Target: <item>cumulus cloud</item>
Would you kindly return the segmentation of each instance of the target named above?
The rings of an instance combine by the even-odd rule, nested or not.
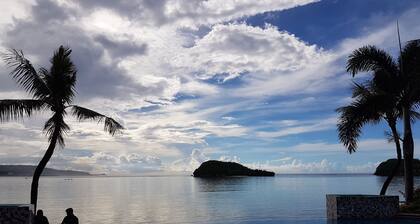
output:
[[[309,173],[333,173],[338,171],[336,163],[330,162],[326,159],[320,161],[310,162],[304,162],[300,160],[296,159],[289,160],[277,161],[275,163],[268,161],[264,163],[254,163],[248,164],[248,166],[257,169],[263,169],[270,170],[276,173],[283,174]]]
[[[370,162],[362,164],[347,165],[342,163],[332,162],[326,159],[323,159],[319,161],[315,161],[305,162],[301,160],[295,158],[289,157],[285,157],[276,160],[268,161],[260,163],[249,163],[248,166],[257,169],[264,169],[273,171],[278,174],[329,174],[346,173],[369,174],[373,173],[380,162]]]
[[[313,45],[309,45],[301,41],[295,36],[284,31],[279,31],[274,26],[268,25],[264,28],[254,27],[249,26],[243,23],[238,24],[232,23],[230,24],[218,24],[212,27],[210,32],[202,38],[197,40],[194,45],[186,50],[184,54],[177,58],[176,66],[183,66],[187,69],[193,69],[196,76],[205,79],[218,75],[225,81],[236,77],[243,73],[274,72],[282,73],[295,71],[301,69],[309,63],[314,63],[324,57],[322,50]]]
[[[162,162],[160,158],[148,155],[141,155],[137,153],[123,154],[114,154],[102,152],[92,152],[84,150],[81,151],[77,150],[73,150],[73,153],[67,153],[56,156],[51,160],[51,166],[53,167],[67,169],[73,169],[87,171],[98,174],[101,173],[105,173],[109,175],[125,175],[129,174],[131,175],[140,174],[145,172],[158,171],[162,170]]]
[[[134,93],[153,93],[153,88],[149,89],[144,88],[141,84],[136,84],[127,76],[125,71],[117,66],[116,62],[105,63],[103,61],[105,53],[105,49],[97,44],[91,36],[73,22],[72,22],[68,11],[49,1],[42,1],[37,5],[33,6],[32,11],[32,20],[16,20],[14,24],[7,32],[6,36],[3,40],[3,46],[9,48],[23,49],[29,59],[36,65],[49,66],[49,59],[56,48],[61,45],[70,45],[73,51],[72,57],[78,69],[78,82],[77,89],[81,98],[85,97],[87,98],[104,97],[111,98],[120,96],[122,89],[128,90]],[[36,40],[37,44],[33,44],[28,38],[28,33],[30,33],[30,40]],[[49,11],[45,12],[46,7]],[[101,80],[99,84],[97,80]]]
[[[265,140],[292,135],[329,130],[334,127],[334,118],[328,117],[317,119],[288,119],[273,123],[274,130],[251,123],[273,112],[280,114],[315,110],[321,107],[333,108],[344,99],[339,96],[320,96],[316,94],[341,88],[349,77],[343,75],[343,58],[355,47],[370,43],[392,46],[392,39],[395,35],[393,24],[373,29],[365,35],[346,39],[328,51],[303,40],[291,33],[269,24],[263,27],[255,27],[239,21],[246,17],[270,11],[279,11],[315,2],[311,0],[222,1],[218,0],[201,1],[151,0],[126,1],[70,0],[25,0],[21,1],[2,1],[0,5],[4,12],[0,17],[0,44],[2,49],[13,47],[23,50],[35,65],[48,66],[52,51],[62,44],[70,46],[73,50],[72,57],[78,69],[77,103],[116,117],[127,128],[122,136],[110,137],[95,123],[78,123],[73,119],[68,120],[73,130],[68,133],[67,148],[85,150],[91,153],[65,155],[58,151],[54,164],[87,170],[114,172],[132,171],[169,169],[172,164],[173,170],[190,170],[209,158],[204,149],[212,147],[210,139],[240,141],[256,137]],[[16,162],[34,163],[44,151],[47,141],[41,130],[48,113],[43,113],[21,123],[0,124],[1,149],[10,159],[21,155],[31,159],[16,159]],[[16,88],[10,77],[0,75],[0,93],[3,98],[27,98],[26,94]],[[410,38],[417,34],[420,29],[416,21],[418,10],[411,10],[402,16],[402,31]],[[309,151],[313,149],[341,149],[339,145],[326,142],[312,142],[279,148],[285,150]],[[310,164],[297,160],[288,165],[298,170],[312,170],[325,171],[331,164],[327,161]],[[240,159],[227,152],[221,152],[213,158],[236,161]],[[361,148],[383,149],[385,144],[376,142],[369,144],[361,142]],[[7,69],[2,65],[0,73],[8,73]],[[192,148],[196,149],[186,158]]]
[[[240,163],[240,158],[237,156],[221,155],[223,156],[220,156],[218,160],[221,161],[229,162],[233,162]]]
[[[194,149],[188,157],[179,160],[173,161],[169,168],[169,169],[173,171],[190,172],[191,172],[198,168],[201,164],[210,159],[202,151],[195,149]]]
[[[164,170],[161,159],[157,157],[148,155],[141,155],[137,153],[133,153],[127,154],[103,152],[101,151],[93,152],[90,150],[66,149],[65,151],[59,152],[54,155],[47,167],[66,170],[69,169],[89,172],[93,174],[100,174],[104,173],[108,175],[134,175],[146,172],[152,172]],[[9,154],[5,157],[0,159],[0,164],[16,164],[33,165],[40,160],[42,154],[32,153],[27,154]]]
[[[78,3],[86,10],[90,10],[107,9],[115,12],[122,16],[126,17],[143,25],[156,26],[170,25],[175,24],[182,27],[196,27],[202,25],[206,25],[219,23],[257,14],[262,12],[271,11],[283,10],[317,1],[315,0],[286,0],[278,1],[274,0],[254,1],[250,0],[236,1],[211,0],[207,1],[197,0],[188,1],[178,0],[157,0],[111,1],[83,0],[79,0]],[[72,4],[66,1],[69,7],[77,7],[78,5]]]
[[[4,27],[11,23],[15,19],[21,19],[27,17],[28,13],[30,9],[32,0],[23,0],[21,1],[1,1],[0,4],[0,8],[1,8],[3,12],[0,16],[0,30],[3,30]]]

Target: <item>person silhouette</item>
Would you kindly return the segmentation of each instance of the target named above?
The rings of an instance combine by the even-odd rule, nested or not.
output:
[[[47,218],[47,216],[46,218],[43,214],[43,210],[39,209],[37,212],[36,216],[34,218],[34,224],[49,224],[49,222]]]
[[[67,208],[69,209],[66,209],[67,216],[63,219],[62,224],[79,224],[78,218],[73,214],[73,209],[71,208]]]

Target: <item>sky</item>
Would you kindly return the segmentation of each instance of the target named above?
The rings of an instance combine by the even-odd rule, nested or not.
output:
[[[210,159],[239,162],[253,168],[268,169],[280,173],[371,173],[380,162],[395,157],[395,149],[383,136],[388,127],[383,123],[366,126],[360,139],[357,153],[349,154],[339,142],[336,129],[337,116],[335,109],[351,101],[351,82],[367,78],[369,74],[362,74],[353,79],[345,70],[346,59],[353,50],[366,45],[375,45],[395,55],[398,49],[395,21],[399,20],[402,42],[420,38],[420,2],[415,0],[262,0],[258,1],[250,0],[190,0],[18,0],[0,2],[0,50],[21,49],[36,67],[50,67],[49,59],[60,44],[72,48],[72,58],[78,69],[76,104],[91,108],[113,117],[125,126],[123,133],[115,136],[107,135],[100,124],[86,122],[80,123],[71,117],[66,117],[72,129],[66,136],[66,147],[57,149],[48,166],[53,168],[78,170],[113,175],[140,175],[148,173],[171,174],[191,172],[203,162]],[[41,127],[51,113],[43,112],[20,121],[0,123],[0,164],[37,164],[49,144]],[[9,75],[10,69],[2,62],[0,68],[0,99],[30,98],[14,82]],[[420,145],[420,126],[414,123],[414,136],[416,143]]]

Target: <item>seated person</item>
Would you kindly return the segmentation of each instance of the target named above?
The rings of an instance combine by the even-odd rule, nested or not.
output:
[[[34,218],[34,224],[49,224],[49,222],[47,218],[47,216],[46,218],[43,214],[43,210],[38,210],[36,216]]]
[[[66,209],[67,216],[63,219],[62,224],[79,224],[78,218],[73,214],[73,209],[71,208],[67,208],[69,209]]]

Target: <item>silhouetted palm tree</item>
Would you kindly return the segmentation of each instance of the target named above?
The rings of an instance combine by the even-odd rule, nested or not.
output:
[[[347,70],[354,75],[360,72],[372,72],[373,77],[372,81],[377,88],[389,95],[393,95],[396,99],[398,110],[402,112],[403,132],[403,150],[404,160],[405,182],[405,196],[407,203],[411,202],[413,198],[414,184],[412,164],[414,152],[414,144],[412,134],[411,121],[413,108],[417,106],[420,100],[420,40],[415,40],[407,43],[404,49],[400,50],[400,55],[398,60],[394,60],[388,53],[373,46],[368,46],[357,49],[350,56],[347,65]]]
[[[397,154],[397,163],[381,188],[380,195],[385,195],[388,187],[396,173],[397,175],[402,158],[399,134],[397,130],[397,120],[400,115],[398,110],[396,98],[392,95],[387,94],[374,86],[373,82],[369,82],[364,85],[354,83],[353,90],[353,100],[350,105],[338,108],[337,111],[340,114],[338,124],[339,139],[346,147],[349,153],[355,152],[357,148],[357,142],[363,126],[369,123],[377,123],[382,119],[386,121],[391,130],[390,136],[390,140],[394,141]]]
[[[44,130],[48,136],[49,144],[45,154],[34,171],[31,188],[31,204],[34,204],[36,211],[39,178],[48,162],[52,156],[57,143],[61,146],[64,146],[64,134],[70,130],[69,126],[65,123],[64,119],[68,112],[75,116],[79,121],[86,120],[91,120],[99,122],[104,122],[104,129],[112,135],[124,128],[117,122],[111,118],[89,109],[74,105],[72,103],[75,94],[76,74],[76,69],[70,58],[71,49],[62,46],[61,45],[50,60],[51,66],[49,70],[41,67],[37,72],[30,61],[26,59],[22,51],[12,49],[7,53],[3,55],[3,58],[8,65],[13,68],[11,75],[19,85],[32,95],[33,99],[14,99],[0,100],[0,121],[18,120],[25,116],[31,116],[35,111],[48,110],[52,111],[52,115],[47,121],[44,126]]]

